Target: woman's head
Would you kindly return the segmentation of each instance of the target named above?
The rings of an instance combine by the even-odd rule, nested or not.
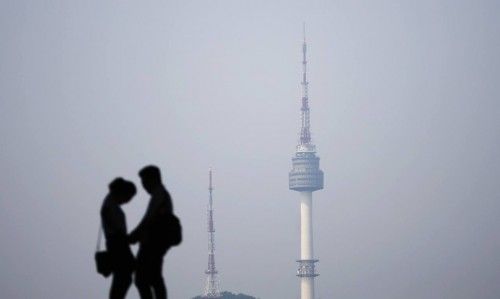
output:
[[[131,182],[127,181],[120,177],[118,177],[113,180],[109,185],[109,190],[111,194],[117,200],[119,204],[123,204],[129,202],[136,193],[136,189],[135,185]]]

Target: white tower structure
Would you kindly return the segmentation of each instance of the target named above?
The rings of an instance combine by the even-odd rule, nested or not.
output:
[[[300,192],[300,215],[301,219],[300,232],[300,259],[298,260],[299,266],[297,271],[297,275],[300,279],[301,293],[301,299],[314,299],[314,278],[319,275],[315,270],[315,263],[319,261],[314,258],[313,245],[312,192],[323,189],[323,173],[319,168],[319,157],[316,156],[316,150],[311,141],[310,124],[310,113],[308,99],[308,83],[306,74],[307,68],[306,53],[307,47],[305,37],[305,25],[304,27],[303,56],[303,71],[302,86],[303,92],[302,96],[300,140],[296,148],[296,152],[292,160],[292,169],[289,174],[289,189]]]
[[[204,295],[205,298],[220,298],[221,296],[218,277],[218,272],[215,265],[215,233],[213,217],[213,202],[212,193],[214,189],[212,183],[212,171],[210,168],[209,173],[209,200],[207,210],[207,221],[208,243],[208,266],[205,272],[206,276],[207,274]]]

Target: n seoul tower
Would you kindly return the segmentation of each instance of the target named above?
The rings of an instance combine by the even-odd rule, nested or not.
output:
[[[307,46],[305,36],[305,27],[304,25],[303,58],[302,98],[301,115],[301,126],[299,143],[296,147],[296,152],[292,159],[292,169],[289,174],[289,189],[299,192],[300,198],[300,213],[301,219],[300,232],[300,260],[296,260],[299,264],[297,275],[300,279],[301,293],[301,299],[314,299],[314,278],[319,275],[315,271],[315,263],[319,261],[314,258],[313,249],[312,197],[312,192],[323,189],[323,173],[319,168],[319,157],[316,156],[316,150],[311,141],[310,124],[310,113],[308,99],[308,83],[306,74],[307,68],[306,54]]]

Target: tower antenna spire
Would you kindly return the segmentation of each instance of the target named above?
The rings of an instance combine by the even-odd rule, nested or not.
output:
[[[301,119],[300,144],[298,145],[304,148],[308,148],[312,151],[314,151],[314,145],[311,144],[310,121],[310,115],[308,95],[307,67],[307,61],[306,57],[307,51],[307,47],[305,31],[305,21],[303,24],[303,37],[304,39],[302,49],[303,59],[302,63],[303,67],[303,76],[301,84],[302,86],[302,96]]]
[[[305,30],[306,26],[305,28],[305,22],[303,22],[303,40],[305,44],[306,42],[306,28]]]

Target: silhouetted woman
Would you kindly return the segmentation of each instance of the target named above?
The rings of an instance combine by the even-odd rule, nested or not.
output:
[[[105,198],[101,210],[101,216],[104,233],[106,240],[106,247],[111,257],[113,268],[112,276],[113,275],[111,287],[109,295],[109,299],[121,299],[125,298],[127,292],[132,282],[132,274],[134,270],[135,259],[127,241],[127,228],[125,215],[120,206],[129,202],[136,193],[136,188],[134,184],[121,178],[115,178],[109,185],[109,193]]]

